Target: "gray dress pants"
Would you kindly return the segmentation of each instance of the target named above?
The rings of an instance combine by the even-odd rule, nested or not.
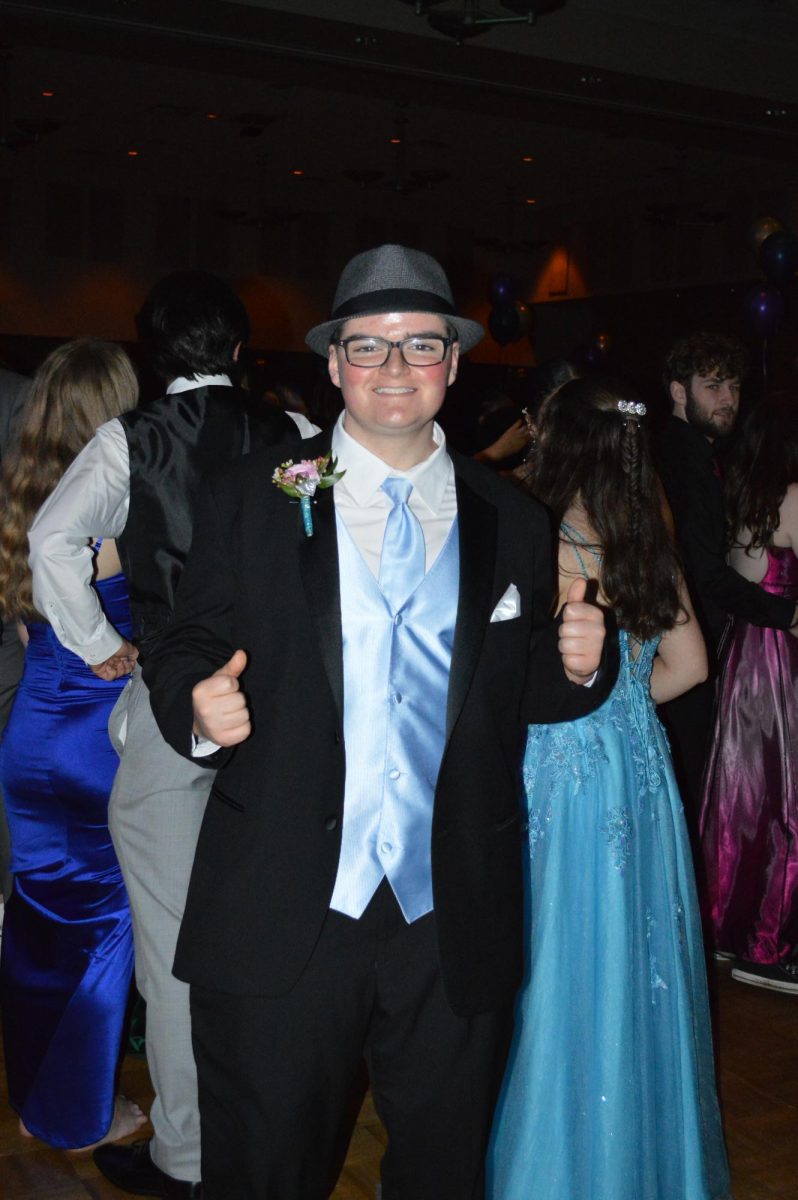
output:
[[[150,1114],[154,1135],[150,1148],[153,1162],[170,1176],[187,1181],[200,1181],[200,1137],[196,1073],[192,1048],[188,985],[176,980],[171,971],[200,826],[215,773],[181,757],[163,740],[152,714],[148,691],[137,668],[108,720],[111,738],[121,757],[109,804],[109,826],[129,896],[134,936],[136,984],[146,1003],[146,1057],[156,1096]]]

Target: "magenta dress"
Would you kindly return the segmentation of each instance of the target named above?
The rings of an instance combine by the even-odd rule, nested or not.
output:
[[[794,960],[798,949],[798,639],[786,631],[756,627],[738,619],[732,627],[721,672],[714,736],[705,778],[700,830],[706,873],[708,914],[717,949],[749,962],[771,964]],[[769,592],[798,601],[798,559],[790,548],[772,547],[767,550],[768,566],[761,586]]]

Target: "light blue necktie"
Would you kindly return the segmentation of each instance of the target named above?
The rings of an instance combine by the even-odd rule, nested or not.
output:
[[[406,504],[414,487],[406,478],[388,476],[381,486],[393,503],[393,507],[388,516],[383,539],[378,580],[380,589],[394,612],[398,611],[424,578],[426,551],[423,533],[420,523]]]

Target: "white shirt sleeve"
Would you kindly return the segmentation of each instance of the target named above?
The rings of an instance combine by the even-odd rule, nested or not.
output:
[[[125,433],[119,421],[114,419],[102,426],[70,466],[35,518],[29,534],[34,605],[51,624],[59,640],[88,664],[101,663],[119,650],[123,640],[104,615],[93,587],[93,553],[88,541],[96,537],[117,538],[125,528],[130,500],[129,456]]]

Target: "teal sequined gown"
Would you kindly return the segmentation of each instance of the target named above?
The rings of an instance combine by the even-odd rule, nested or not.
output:
[[[527,863],[527,972],[517,1005],[515,1033],[492,1136],[488,1165],[490,1200],[727,1200],[730,1184],[717,1102],[703,950],[691,854],[668,746],[648,690],[656,642],[641,643],[620,632],[621,668],[613,693],[597,712],[578,721],[529,728],[523,771],[528,817]]]

